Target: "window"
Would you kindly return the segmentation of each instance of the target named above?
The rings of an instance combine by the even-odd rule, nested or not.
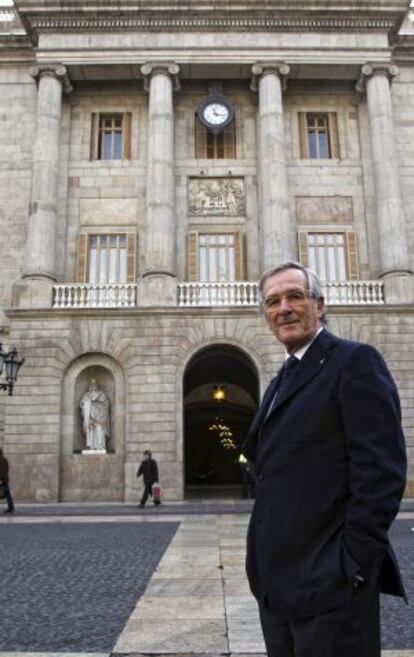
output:
[[[236,157],[236,142],[235,119],[223,131],[216,135],[202,125],[197,116],[195,116],[195,157],[198,159],[230,159]]]
[[[308,266],[316,272],[322,281],[331,282],[358,279],[359,273],[356,235],[354,231],[334,232],[316,232],[300,231],[298,236],[299,242],[299,257],[302,264]]]
[[[131,113],[107,113],[97,114],[93,113],[92,118],[91,160],[109,160],[130,159],[131,155]]]
[[[332,112],[326,113],[317,113],[299,112],[300,149],[301,159],[337,159],[340,157],[337,120],[337,114]]]
[[[241,232],[224,232],[216,233],[191,231],[188,237],[188,263],[189,277],[190,281],[211,282],[227,282],[244,279],[243,246],[243,236]]]
[[[136,237],[134,233],[114,234],[83,234],[79,236],[77,267],[77,282],[96,284],[125,283],[135,283]]]

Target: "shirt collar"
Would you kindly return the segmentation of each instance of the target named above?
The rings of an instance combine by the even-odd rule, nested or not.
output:
[[[314,336],[309,342],[296,352],[293,355],[300,361],[303,357],[313,342],[319,334],[324,328],[322,325],[317,331]],[[286,351],[285,360],[289,359],[290,354]]]

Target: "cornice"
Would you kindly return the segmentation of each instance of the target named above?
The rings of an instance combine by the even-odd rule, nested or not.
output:
[[[376,31],[387,32],[394,28],[395,21],[392,17],[350,16],[348,12],[343,12],[339,14],[318,16],[310,15],[280,15],[278,11],[273,14],[259,15],[257,11],[254,15],[230,15],[221,11],[214,14],[202,14],[181,16],[164,14],[160,16],[148,13],[142,13],[138,16],[104,16],[89,17],[69,16],[27,17],[33,30],[37,32],[64,31],[68,32],[77,31],[178,31],[226,31],[230,29],[241,31],[257,30],[262,31],[357,31]]]
[[[170,31],[228,31],[339,32],[393,32],[401,22],[408,8],[408,0],[350,0],[336,5],[329,0],[292,0],[288,2],[271,0],[224,0],[218,4],[215,0],[195,0],[191,3],[178,0],[166,0],[160,2],[145,0],[99,0],[84,2],[69,0],[64,4],[55,0],[15,0],[16,10],[34,42],[41,32],[71,32]]]

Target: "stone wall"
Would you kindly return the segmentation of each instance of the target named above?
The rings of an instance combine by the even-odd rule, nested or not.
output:
[[[147,94],[128,85],[123,89],[115,86],[111,91],[97,87],[93,93],[86,85],[81,86],[68,103],[63,116],[59,241],[58,245],[61,281],[74,281],[78,232],[103,232],[106,228],[137,231],[138,241],[138,275],[143,269],[143,251],[145,223],[147,106]],[[297,83],[292,90],[288,88],[284,96],[285,130],[291,219],[296,222],[296,198],[304,196],[326,198],[341,196],[351,199],[352,217],[345,222],[333,222],[330,227],[336,230],[353,228],[358,233],[360,278],[375,278],[379,270],[376,227],[372,206],[372,192],[367,161],[364,154],[369,147],[369,136],[364,127],[364,103],[358,104],[352,91],[302,91]],[[258,236],[257,160],[255,132],[256,128],[256,95],[244,88],[243,84],[230,81],[224,84],[224,91],[235,105],[237,132],[237,158],[229,160],[195,159],[194,134],[194,113],[208,89],[207,84],[186,83],[175,96],[175,134],[176,152],[177,276],[181,281],[188,277],[186,236],[189,230],[214,229],[242,230],[245,235],[247,259],[245,277],[250,280],[258,279],[261,271]],[[190,177],[225,179],[230,178],[243,178],[245,191],[245,211],[237,216],[193,216],[189,213],[188,186]],[[93,112],[116,111],[130,112],[132,116],[132,160],[104,161],[90,161],[91,117]],[[337,112],[341,150],[341,160],[300,160],[299,149],[298,111],[321,111],[326,109]],[[326,223],[313,223],[306,228],[330,228]],[[65,148],[69,149],[69,162],[65,161]]]
[[[12,324],[12,339],[27,357],[15,394],[7,404],[5,423],[5,446],[12,465],[14,489],[17,499],[42,501],[69,500],[116,500],[137,501],[136,469],[144,449],[150,447],[158,460],[166,499],[181,499],[183,492],[183,378],[187,362],[201,349],[209,345],[226,344],[238,347],[247,354],[256,365],[262,393],[283,360],[282,351],[255,310],[216,312],[204,309],[163,311],[139,311],[90,314],[43,312],[36,317],[22,311],[14,313]],[[411,348],[414,332],[414,312],[395,310],[391,317],[385,309],[368,311],[356,309],[331,310],[329,324],[332,331],[345,337],[373,343],[384,354],[400,390],[410,462],[410,482],[408,492],[414,494],[414,415],[413,408],[414,386],[414,359]],[[115,453],[97,457],[73,454],[77,428],[78,401],[74,392],[78,375],[90,367],[103,368],[113,373],[117,392],[112,398]]]

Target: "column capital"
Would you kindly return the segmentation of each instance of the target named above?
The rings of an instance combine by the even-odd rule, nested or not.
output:
[[[283,62],[257,62],[251,67],[252,78],[250,88],[253,91],[257,91],[258,87],[257,83],[259,79],[269,74],[278,76],[281,81],[283,90],[286,90],[286,79],[291,69],[287,63]]]
[[[180,88],[179,76],[180,68],[175,62],[147,62],[141,66],[141,72],[144,77],[144,89],[149,92],[150,82],[151,78],[155,75],[166,75],[172,79],[174,91],[178,91]]]
[[[383,63],[366,63],[361,68],[360,76],[356,84],[356,90],[360,93],[365,92],[367,81],[376,76],[385,76],[391,82],[394,77],[398,75],[399,69],[396,65]]]
[[[29,74],[35,79],[38,84],[41,78],[45,76],[53,77],[57,79],[61,82],[64,93],[68,94],[73,91],[73,87],[70,81],[66,67],[62,64],[42,64],[33,66],[29,70]]]

